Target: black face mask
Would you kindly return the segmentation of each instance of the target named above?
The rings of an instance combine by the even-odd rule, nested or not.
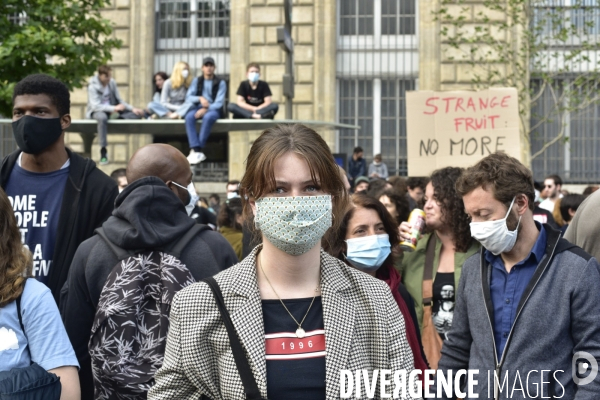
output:
[[[24,152],[30,154],[39,154],[51,145],[56,142],[62,133],[60,118],[41,118],[25,115],[16,121],[12,122],[13,134],[19,148]]]

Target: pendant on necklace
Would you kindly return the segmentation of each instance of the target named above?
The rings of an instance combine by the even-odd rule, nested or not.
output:
[[[305,333],[304,328],[303,330],[300,326],[296,331],[296,333],[295,331],[297,337],[299,338],[303,338],[305,337]]]

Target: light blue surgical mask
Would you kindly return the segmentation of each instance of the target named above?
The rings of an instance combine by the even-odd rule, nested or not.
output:
[[[391,247],[388,234],[382,234],[358,238],[354,238],[346,240],[347,247],[346,258],[350,264],[356,268],[365,272],[373,272],[379,269],[387,258],[391,253]]]
[[[199,199],[199,197],[196,192],[193,182],[190,182],[190,183],[187,188],[173,181],[172,182],[172,183],[181,188],[187,190],[190,198],[188,204],[185,205],[186,211],[188,215],[189,217],[195,207],[197,202]]]
[[[258,82],[260,77],[260,73],[256,72],[250,72],[248,75],[248,77],[249,81],[253,83],[257,83]]]

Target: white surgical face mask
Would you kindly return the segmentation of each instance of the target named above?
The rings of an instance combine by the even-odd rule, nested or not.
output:
[[[470,223],[470,228],[472,237],[479,241],[483,247],[490,251],[492,254],[496,255],[510,251],[515,245],[518,234],[518,228],[520,224],[521,217],[519,217],[519,221],[517,227],[514,231],[509,231],[506,222],[507,218],[510,213],[516,197],[513,199],[506,215],[503,219],[491,221],[479,222],[474,222]]]
[[[380,234],[346,240],[347,247],[346,258],[352,266],[365,272],[372,272],[376,271],[380,268],[391,252],[390,247],[389,234]]]
[[[185,69],[187,70],[182,70],[181,74],[184,79],[188,79],[187,78],[189,75],[189,70]]]
[[[231,199],[240,197],[238,193],[236,192],[228,192],[227,195],[227,199],[229,200]]]
[[[195,187],[191,181],[187,188],[173,181],[172,182],[172,183],[179,187],[187,190],[189,195],[190,199],[187,205],[185,205],[186,212],[188,216],[191,216],[191,214],[199,198],[199,197],[196,192]]]
[[[258,82],[260,77],[260,73],[256,72],[251,72],[249,73],[248,74],[248,78],[250,82],[254,83]]]

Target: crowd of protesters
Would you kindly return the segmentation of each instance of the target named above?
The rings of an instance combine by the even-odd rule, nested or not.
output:
[[[0,397],[9,392],[14,399],[331,399],[340,397],[340,370],[437,370],[439,374],[468,369],[523,377],[535,370],[547,370],[554,375],[522,384],[522,395],[506,394],[496,380],[479,379],[478,398],[523,398],[534,389],[561,399],[598,399],[600,378],[579,385],[574,354],[584,354],[600,362],[600,244],[600,195],[592,186],[583,194],[568,194],[555,174],[536,184],[529,169],[505,153],[491,154],[469,168],[443,167],[427,177],[391,177],[379,153],[367,169],[363,148],[355,148],[344,171],[335,162],[327,144],[317,132],[303,125],[281,125],[265,130],[252,144],[242,179],[227,182],[225,202],[215,193],[205,200],[197,195],[188,157],[168,144],[150,144],[137,150],[126,167],[107,176],[91,162],[66,148],[63,137],[71,122],[69,92],[63,83],[46,75],[30,75],[15,86],[13,97],[13,130],[19,149],[4,159],[0,167],[0,375]],[[170,78],[156,74],[155,81],[168,99],[148,106],[159,116],[183,119],[185,102],[191,99],[189,112],[210,111],[196,94],[183,96],[182,88],[197,87],[220,96],[204,83],[190,82],[189,65],[179,62]],[[234,113],[264,116],[277,110],[269,105],[231,108]],[[424,230],[416,235],[411,212],[423,213]],[[258,82],[259,66],[248,66],[249,86]],[[205,60],[203,69],[214,71],[214,60]],[[421,398],[412,394],[420,382],[402,397]],[[415,239],[413,248],[400,244]]]

